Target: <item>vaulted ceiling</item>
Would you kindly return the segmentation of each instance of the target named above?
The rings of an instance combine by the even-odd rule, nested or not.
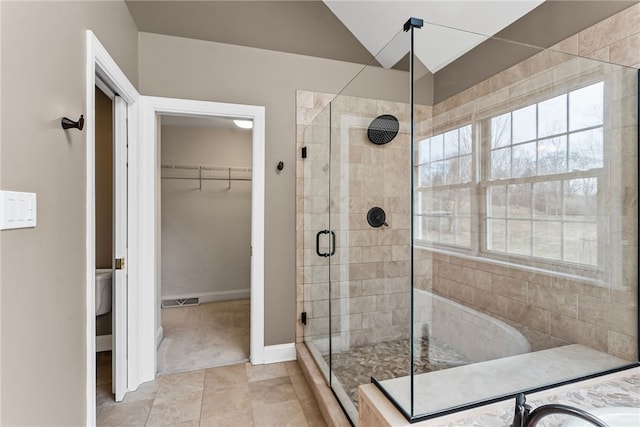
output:
[[[433,73],[451,65],[463,55],[491,41],[486,38],[495,35],[525,43],[546,47],[635,3],[630,1],[503,0],[355,0],[249,1],[243,0],[221,1],[162,1],[126,0],[127,4],[137,26],[140,31],[212,41],[365,64],[371,63],[388,68],[401,67],[409,49],[408,39],[398,36],[390,43],[401,30],[405,21],[412,16],[424,19],[425,27],[415,33],[415,51],[419,60]]]
[[[416,34],[416,53],[419,59],[433,73],[536,7],[545,0],[480,1],[476,0],[456,1],[346,1],[342,0],[306,1],[237,1],[127,1],[128,6],[139,29],[145,31],[254,47],[360,63],[370,63],[373,57],[386,47],[376,59],[384,67],[391,68],[409,52],[409,45],[405,38],[386,46],[402,28],[405,21],[410,17],[423,18],[428,24]]]

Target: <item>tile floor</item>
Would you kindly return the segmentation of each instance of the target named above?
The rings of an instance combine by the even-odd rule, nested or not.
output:
[[[297,361],[255,366],[245,363],[159,376],[154,381],[141,385],[137,391],[128,393],[123,403],[114,403],[111,391],[111,353],[100,353],[98,359],[100,367],[98,371],[97,410],[97,427],[167,426],[186,427],[266,426],[317,427],[326,426]]]
[[[182,427],[203,426],[233,427],[254,426],[272,426],[313,427],[326,425],[297,362],[291,362],[254,366],[246,362],[249,355],[249,299],[194,306],[162,309],[164,339],[158,351],[158,369],[160,374],[154,381],[141,385],[137,391],[128,393],[124,401],[117,404],[112,398],[112,361],[111,352],[97,353],[97,427],[171,426]]]
[[[158,373],[163,374],[188,371],[249,361],[250,319],[250,299],[237,300],[209,303],[193,306],[162,308],[161,316],[164,338],[158,349]]]

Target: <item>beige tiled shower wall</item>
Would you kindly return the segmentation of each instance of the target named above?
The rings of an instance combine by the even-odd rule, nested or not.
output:
[[[591,280],[581,279],[569,269],[562,274],[546,274],[535,270],[484,261],[479,257],[430,252],[433,259],[432,287],[434,292],[473,307],[511,324],[526,336],[536,350],[572,343],[580,343],[628,360],[635,360],[637,356],[637,190],[637,70],[612,65],[607,62],[640,68],[640,3],[565,40],[548,51],[544,51],[434,106],[432,118],[420,124],[419,129],[422,135],[436,134],[466,123],[480,123],[485,119],[558,95],[597,81],[605,81],[605,113],[604,138],[605,173],[601,180],[604,188],[599,188],[599,209],[606,212],[601,220],[604,241],[598,254],[606,272]],[[595,58],[600,61],[575,57],[575,55]]]
[[[409,302],[411,285],[410,277],[410,168],[409,105],[401,103],[359,98],[298,91],[298,150],[306,146],[308,158],[298,160],[298,310],[307,312],[307,324],[304,331],[299,325],[297,339],[313,340],[324,351],[328,342],[329,316],[330,312],[334,348],[345,349],[356,346],[408,337],[410,320]],[[383,114],[393,114],[400,122],[400,133],[387,145],[375,145],[368,140],[367,129],[372,120]],[[336,233],[336,252],[330,259],[316,255],[316,232],[329,228],[329,211],[332,230]],[[375,206],[385,209],[388,226],[373,228],[367,222],[367,211]],[[417,260],[414,266],[416,272],[425,277],[430,264]],[[428,118],[432,107],[419,107],[416,113]],[[327,250],[328,235],[322,235],[322,251]],[[331,300],[329,308],[329,277],[331,277]],[[331,100],[331,114],[325,107]]]

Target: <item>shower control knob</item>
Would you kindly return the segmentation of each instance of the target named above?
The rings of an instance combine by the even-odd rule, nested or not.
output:
[[[373,207],[368,211],[367,216],[367,220],[370,226],[377,228],[381,227],[382,225],[387,226],[386,219],[386,213],[382,208],[378,207]]]

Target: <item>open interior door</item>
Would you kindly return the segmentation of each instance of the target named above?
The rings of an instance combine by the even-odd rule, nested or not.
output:
[[[114,250],[113,311],[113,358],[112,383],[116,402],[123,401],[127,391],[128,366],[127,333],[127,289],[128,285],[127,252],[127,223],[127,188],[128,184],[127,175],[128,163],[127,152],[128,143],[127,132],[127,103],[120,97],[116,95],[114,99],[114,202],[114,222],[113,226],[114,234],[113,246]]]

